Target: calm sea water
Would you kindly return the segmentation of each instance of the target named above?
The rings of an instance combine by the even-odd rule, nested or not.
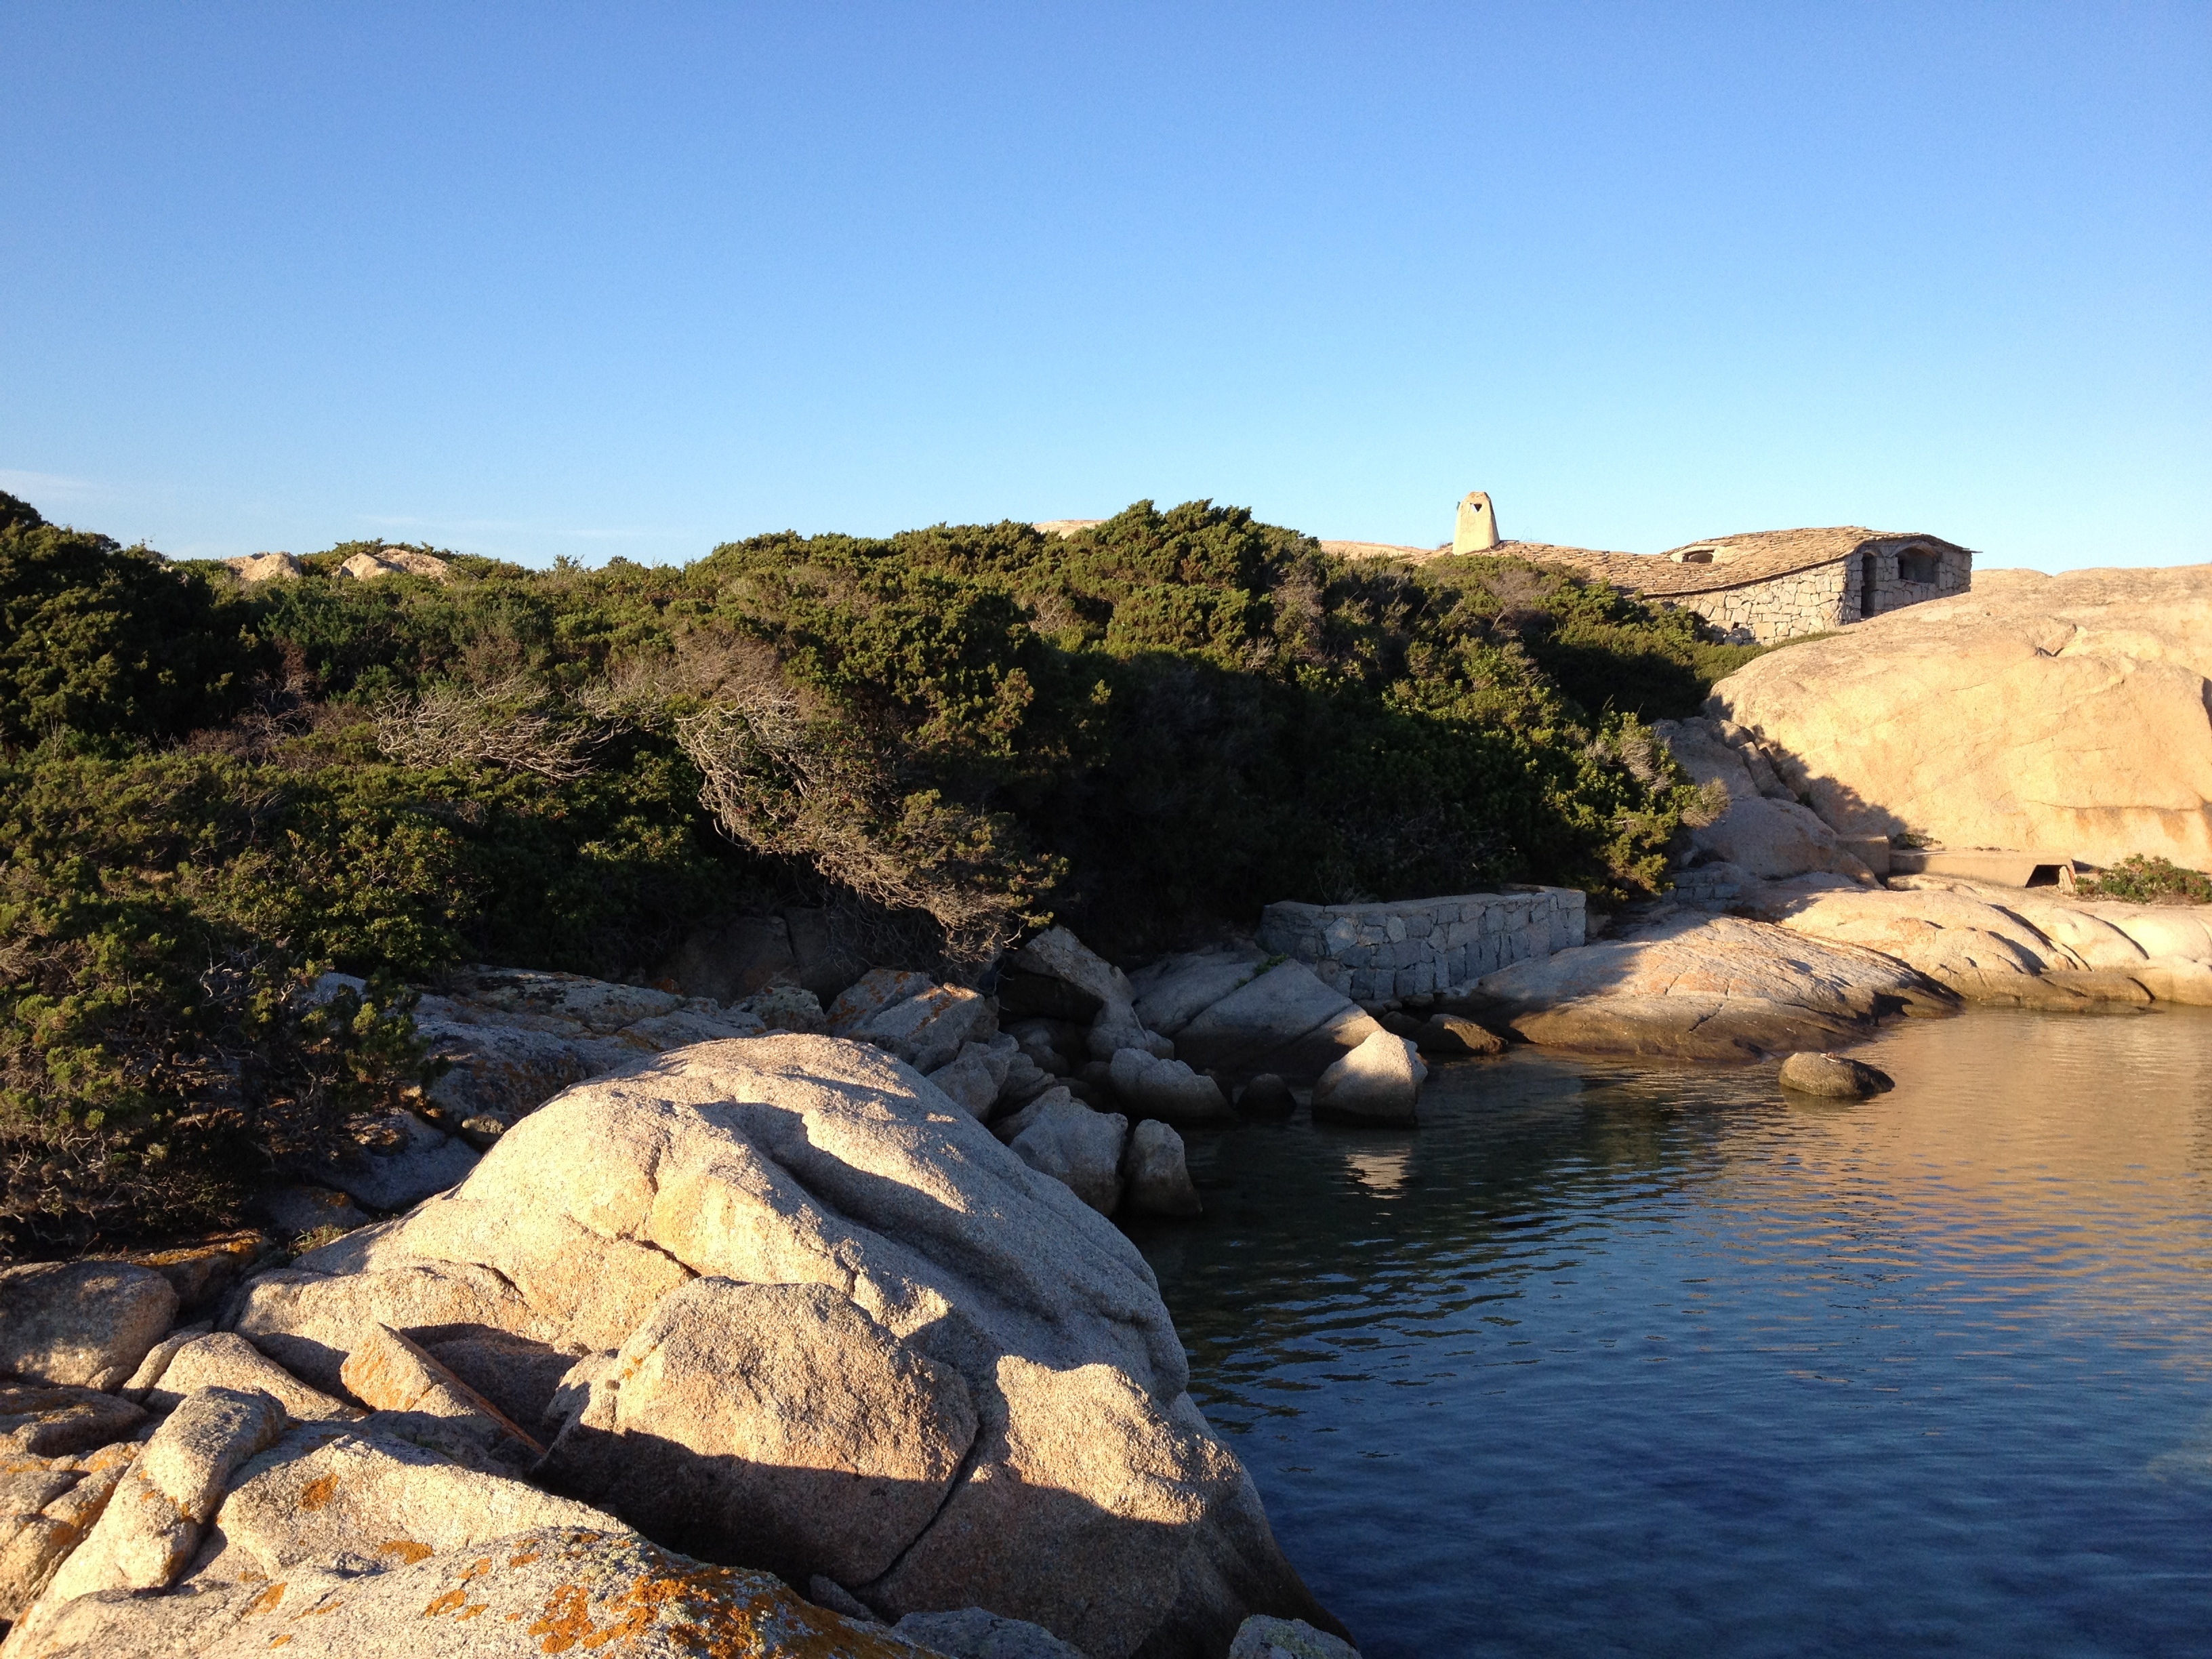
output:
[[[1771,1069],[1678,1068],[1516,1054],[1437,1070],[1417,1132],[1347,1131],[1298,1121],[1188,1137],[1210,1212],[1199,1224],[1139,1231],[1191,1355],[1195,1396],[1248,1464],[1286,1551],[1373,1659],[1419,1656],[2190,1656],[2212,1652],[2212,1011],[2081,1018],[1983,1011],[1895,1026],[1859,1053],[1897,1077],[1893,1093],[1854,1105],[1783,1099]]]

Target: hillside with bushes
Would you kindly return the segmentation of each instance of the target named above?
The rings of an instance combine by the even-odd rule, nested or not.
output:
[[[1566,573],[1504,559],[1441,560],[1419,568],[1332,560],[1312,538],[1206,502],[1131,508],[1065,541],[1019,524],[931,527],[884,538],[775,534],[726,544],[688,566],[527,568],[443,552],[447,577],[343,575],[356,543],[305,557],[300,576],[245,585],[221,562],[173,562],[0,500],[0,1226],[83,1231],[221,1217],[241,1176],[306,1155],[422,1073],[404,989],[470,960],[652,981],[692,927],[796,901],[822,905],[862,954],[975,977],[1008,943],[1053,917],[1124,957],[1251,921],[1267,901],[1409,896],[1532,880],[1580,886],[1601,905],[1655,890],[1671,837],[1703,804],[1644,725],[1693,710],[1711,682],[1752,653],[1716,644],[1689,613],[1652,608]],[[332,967],[368,978],[368,993],[309,1008],[301,988]]]

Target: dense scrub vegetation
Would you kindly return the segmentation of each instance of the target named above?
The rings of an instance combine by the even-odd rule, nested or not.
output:
[[[1544,879],[1617,902],[1661,883],[1668,841],[1699,802],[1643,722],[1693,711],[1711,679],[1751,653],[1714,644],[1695,620],[1514,559],[1443,560],[1419,569],[1333,561],[1310,538],[1201,501],[1161,512],[1146,501],[1067,541],[1015,524],[936,527],[880,539],[779,534],[726,544],[687,568],[525,568],[448,554],[451,579],[342,577],[350,544],[308,557],[306,576],[244,586],[220,563],[181,563],[53,525],[0,496],[0,815],[8,863],[0,869],[0,1226],[114,1224],[220,1214],[240,1178],[313,1151],[345,1119],[422,1076],[401,987],[468,958],[651,980],[691,925],[783,900],[823,902],[868,951],[975,973],[1019,933],[1055,915],[1111,951],[1139,952],[1287,896],[1334,901]],[[369,977],[369,994],[311,1008],[301,989],[331,967]]]

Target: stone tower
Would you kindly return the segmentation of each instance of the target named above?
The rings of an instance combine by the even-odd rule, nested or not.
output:
[[[1486,492],[1473,491],[1459,502],[1452,550],[1455,555],[1490,551],[1500,544],[1492,501]]]

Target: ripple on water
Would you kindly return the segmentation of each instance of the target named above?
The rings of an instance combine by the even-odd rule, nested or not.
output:
[[[2212,1012],[2095,1018],[1985,1011],[1895,1026],[1860,1052],[1898,1078],[1894,1092],[1855,1105],[1782,1098],[1771,1069],[1674,1068],[1533,1055],[1439,1068],[1413,1133],[1261,1123],[1190,1140],[1209,1212],[1199,1224],[1139,1231],[1192,1357],[1194,1394],[1249,1464],[1287,1551],[1374,1659],[1416,1655],[2179,1655],[2212,1650]]]

